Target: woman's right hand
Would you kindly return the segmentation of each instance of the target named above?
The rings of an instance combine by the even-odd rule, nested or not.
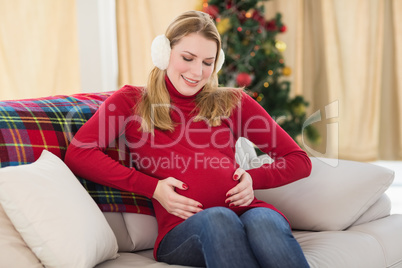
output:
[[[170,213],[174,215],[183,219],[186,219],[198,212],[202,211],[202,204],[192,199],[183,196],[177,193],[174,188],[177,188],[183,190],[187,190],[188,186],[182,182],[172,177],[167,178],[159,181],[154,192],[153,198],[154,198]]]

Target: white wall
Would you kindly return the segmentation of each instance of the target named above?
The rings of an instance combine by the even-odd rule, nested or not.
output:
[[[117,47],[116,24],[115,0],[76,0],[78,36],[80,62],[81,92],[95,92],[116,90],[118,86],[118,64]]]

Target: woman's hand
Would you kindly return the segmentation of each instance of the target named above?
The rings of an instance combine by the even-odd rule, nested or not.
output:
[[[233,180],[241,180],[237,185],[227,192],[226,196],[227,198],[225,202],[230,204],[228,206],[249,206],[254,199],[253,181],[249,173],[239,167],[235,172],[233,176]]]
[[[167,178],[159,181],[155,190],[153,197],[170,213],[174,215],[183,219],[186,219],[198,212],[202,211],[202,204],[192,199],[183,196],[177,193],[174,188],[177,188],[183,190],[187,190],[188,186],[182,182],[172,177]]]

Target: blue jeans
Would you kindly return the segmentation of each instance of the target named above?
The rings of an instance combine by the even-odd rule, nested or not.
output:
[[[201,267],[233,268],[266,267],[309,267],[301,248],[293,236],[288,223],[284,217],[276,211],[266,208],[253,208],[244,213],[240,217],[231,210],[223,207],[213,207],[200,212],[192,216],[182,223],[171,230],[162,240],[157,252],[157,259],[165,263]]]

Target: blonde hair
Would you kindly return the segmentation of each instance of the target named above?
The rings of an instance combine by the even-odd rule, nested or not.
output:
[[[230,116],[233,110],[239,103],[241,96],[241,89],[218,87],[218,78],[215,69],[221,47],[221,41],[220,36],[210,16],[205,13],[198,11],[188,11],[177,17],[169,26],[166,31],[165,35],[170,41],[171,48],[176,44],[185,36],[192,33],[198,33],[202,35],[207,39],[215,41],[217,45],[217,53],[215,59],[215,64],[214,71],[209,80],[205,85],[201,92],[196,97],[196,108],[198,113],[194,121],[200,121],[205,120],[211,126],[221,126],[222,118]],[[156,129],[174,131],[174,123],[170,116],[170,97],[165,82],[166,70],[160,70],[155,66],[149,74],[147,85],[144,89],[142,97],[135,108],[136,112],[142,119],[140,130],[153,133],[155,127]],[[155,104],[157,105],[157,109],[153,110]]]

